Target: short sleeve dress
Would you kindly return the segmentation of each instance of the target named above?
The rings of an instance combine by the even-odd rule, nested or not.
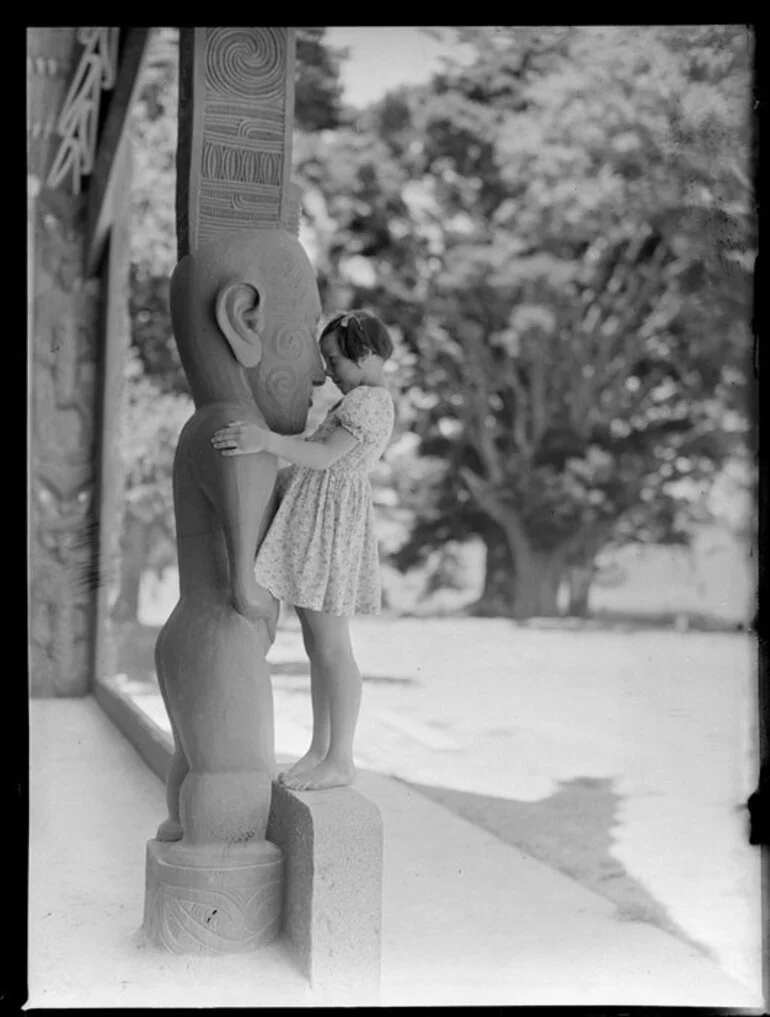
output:
[[[295,465],[286,472],[279,489],[280,504],[256,556],[255,579],[277,598],[299,607],[336,615],[375,614],[381,610],[381,585],[370,474],[387,447],[394,426],[394,404],[385,387],[361,385],[347,393],[306,441],[323,441],[339,425],[358,438],[357,445],[324,471]]]

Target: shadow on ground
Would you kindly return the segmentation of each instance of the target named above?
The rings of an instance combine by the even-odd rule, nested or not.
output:
[[[742,622],[710,614],[684,611],[678,612],[671,611],[649,612],[595,611],[590,617],[582,618],[564,616],[523,619],[513,619],[504,612],[488,610],[469,605],[461,608],[448,609],[424,607],[414,611],[393,611],[390,616],[402,618],[417,617],[424,619],[459,618],[507,618],[511,623],[524,628],[538,628],[576,631],[587,630],[632,632],[661,629],[679,631],[737,633],[749,631],[754,627],[750,619]]]
[[[681,612],[664,611],[658,612],[625,612],[598,611],[585,619],[565,617],[550,619],[535,619],[518,623],[530,627],[558,627],[566,629],[604,630],[602,629],[629,631],[655,629],[671,629],[682,632],[692,631],[705,632],[746,632],[749,627],[749,622],[740,622],[709,614],[685,611]]]
[[[687,943],[713,960],[715,956],[707,946],[693,939],[672,920],[664,906],[650,894],[642,884],[632,877],[611,853],[613,842],[612,830],[618,824],[617,813],[622,799],[613,789],[613,780],[583,777],[562,782],[558,791],[546,799],[535,802],[525,802],[452,789],[403,781],[411,788],[493,834],[508,844],[561,872],[587,888],[615,903],[617,920],[647,922]]]
[[[297,690],[309,692],[308,682],[310,673],[309,664],[306,660],[292,661],[270,662],[270,671],[273,678],[277,676],[302,679],[296,683]],[[384,675],[372,675],[363,673],[362,678],[363,682],[374,684],[418,685],[419,683],[416,679],[410,676]]]

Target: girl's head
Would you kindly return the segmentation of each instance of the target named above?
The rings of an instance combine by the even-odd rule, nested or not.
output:
[[[382,364],[393,354],[393,344],[386,328],[379,319],[365,311],[355,311],[335,315],[324,328],[320,337],[321,352],[327,365],[327,374],[344,393],[361,384],[381,382]]]

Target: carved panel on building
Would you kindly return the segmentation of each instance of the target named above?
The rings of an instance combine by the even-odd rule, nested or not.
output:
[[[79,695],[89,691],[95,648],[96,609],[99,590],[112,579],[115,562],[101,563],[99,552],[99,427],[103,398],[106,343],[116,341],[114,324],[125,309],[125,294],[118,284],[107,287],[98,279],[85,279],[85,220],[79,178],[93,167],[101,90],[116,83],[117,28],[30,28],[27,34],[28,115],[28,230],[30,295],[28,301],[29,389],[29,560],[28,583],[31,694],[36,696]],[[126,268],[124,239],[110,256],[110,278]],[[54,122],[64,137],[61,149],[55,153]],[[105,315],[102,303],[108,287],[114,306]],[[74,187],[58,186],[71,171]],[[127,333],[121,326],[121,343]]]
[[[53,156],[54,129],[72,73],[78,44],[75,28],[28,29],[27,41],[29,178],[34,182],[28,207],[30,236],[30,391],[29,548],[30,672],[32,695],[76,694],[87,690],[91,649],[92,599],[87,580],[91,561],[89,534],[92,521],[95,473],[93,447],[95,356],[94,332],[98,313],[98,284],[82,285],[82,240],[78,225],[78,200],[69,194],[55,195],[38,185],[45,177]]]
[[[283,28],[210,27],[180,30],[180,121],[192,121],[188,130],[180,129],[177,177],[177,208],[180,257],[218,232],[269,227],[291,228],[296,215],[296,195],[289,185],[293,104],[294,48],[292,34]]]
[[[83,47],[78,66],[56,124],[56,132],[62,139],[48,177],[48,186],[56,189],[71,172],[73,194],[78,195],[81,190],[81,176],[92,173],[95,157],[101,93],[113,87],[116,79],[119,29],[107,27],[82,27],[77,29],[77,40]]]
[[[27,28],[27,129],[28,173],[42,182],[52,161],[57,139],[56,130],[57,121],[66,93],[67,84],[72,75],[73,55],[77,48],[76,28]]]
[[[47,204],[42,194],[35,209],[35,293],[31,361],[30,577],[31,647],[31,691],[33,695],[71,695],[85,692],[89,681],[93,638],[95,486],[96,349],[93,337],[99,321],[99,283],[93,280],[85,285],[79,272],[84,244],[75,224],[61,219]]]

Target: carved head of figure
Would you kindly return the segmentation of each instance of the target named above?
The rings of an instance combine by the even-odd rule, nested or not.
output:
[[[315,276],[307,255],[297,238],[283,229],[261,229],[220,234],[207,240],[178,263],[171,281],[171,314],[174,333],[196,407],[216,402],[250,402],[253,397],[269,428],[283,434],[299,434],[305,427],[314,387],[324,382],[324,368],[316,340],[321,308]]]

